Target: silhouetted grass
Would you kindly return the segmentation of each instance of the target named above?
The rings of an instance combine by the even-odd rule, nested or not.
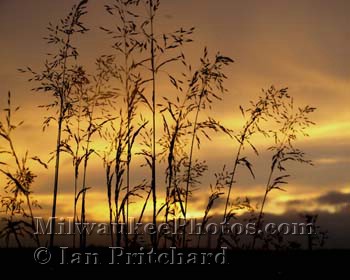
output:
[[[36,245],[40,246],[39,235],[33,235],[35,227],[33,208],[40,207],[37,201],[33,199],[32,195],[33,191],[32,186],[36,176],[28,166],[28,160],[35,161],[47,168],[46,164],[41,161],[38,157],[29,157],[28,150],[20,159],[13,137],[13,133],[24,123],[22,121],[16,124],[13,121],[13,114],[19,110],[20,107],[12,108],[10,92],[8,92],[7,107],[3,110],[5,113],[5,120],[0,119],[0,139],[4,140],[6,146],[0,149],[0,154],[8,155],[9,159],[7,162],[0,162],[0,171],[5,177],[7,181],[4,187],[5,191],[5,195],[1,196],[1,205],[6,215],[4,218],[5,223],[5,227],[0,230],[0,238],[5,238],[7,246],[9,246],[12,234],[19,248],[23,246],[19,238],[27,236],[35,241]]]
[[[110,53],[100,56],[96,61],[95,73],[87,73],[84,67],[77,62],[78,52],[73,42],[78,34],[84,34],[87,30],[80,18],[87,13],[86,7],[87,1],[83,0],[73,7],[69,15],[56,26],[49,25],[48,43],[55,47],[53,54],[48,57],[41,72],[36,72],[29,68],[20,71],[32,73],[32,81],[40,84],[33,90],[51,94],[53,103],[44,106],[52,115],[44,120],[44,128],[54,121],[57,128],[57,144],[52,159],[55,159],[52,217],[56,216],[60,171],[60,158],[62,151],[72,158],[73,172],[73,222],[79,221],[82,230],[86,221],[89,207],[86,203],[86,196],[90,188],[89,163],[93,154],[98,155],[104,167],[107,213],[110,225],[115,222],[118,228],[117,234],[110,236],[111,245],[136,248],[145,243],[159,249],[162,241],[165,249],[169,241],[172,246],[187,248],[189,243],[199,248],[203,237],[190,241],[186,232],[191,201],[196,189],[205,187],[201,181],[208,168],[206,160],[200,158],[199,151],[204,139],[211,140],[211,133],[224,133],[238,146],[231,167],[215,174],[215,184],[209,186],[210,194],[201,220],[203,229],[211,218],[214,206],[224,199],[224,205],[220,212],[223,224],[236,217],[239,211],[249,211],[258,228],[262,226],[265,206],[269,193],[287,183],[286,162],[312,163],[293,145],[298,135],[306,135],[305,130],[314,123],[308,117],[316,109],[308,106],[294,110],[294,102],[286,88],[277,89],[273,86],[266,90],[246,109],[239,106],[245,122],[240,131],[233,131],[211,116],[215,103],[224,99],[226,91],[227,67],[234,63],[233,59],[218,52],[211,58],[206,47],[197,67],[193,67],[184,52],[183,46],[191,41],[195,29],[180,27],[175,31],[162,34],[158,34],[160,0],[114,0],[104,8],[110,16],[114,27],[100,27],[114,41]],[[0,162],[1,171],[9,180],[6,186],[10,195],[1,199],[7,214],[7,226],[1,235],[8,239],[12,235],[20,247],[20,235],[29,228],[34,230],[33,202],[30,197],[34,176],[27,166],[27,156],[19,161],[10,133],[15,127],[11,122],[11,109],[9,100],[6,121],[0,125],[1,136],[10,147],[0,152],[10,154],[18,167],[14,172],[7,171],[1,167],[10,165],[6,162]],[[240,179],[238,166],[245,166],[255,180],[253,164],[244,151],[248,147],[259,157],[259,150],[255,143],[255,136],[262,136],[274,142],[269,151],[273,153],[262,203],[257,216],[248,198],[242,199],[237,195],[233,198],[233,186]],[[163,218],[171,227],[175,227],[175,219],[182,217],[185,224],[182,234],[174,236],[151,234],[146,241],[136,235],[131,238],[125,230],[123,235],[119,229],[127,224],[130,216],[129,205],[137,200],[141,204],[138,219],[139,224],[146,218],[150,218],[155,226]],[[217,248],[226,243],[231,249],[246,248],[233,232],[230,236],[217,235]],[[138,155],[146,162],[141,167],[147,167],[150,175],[137,183],[132,178],[138,171],[132,164]],[[163,74],[168,78],[166,82],[176,90],[173,97],[159,90],[159,84],[164,83]],[[271,240],[255,234],[249,247],[254,249],[258,238],[267,243]],[[80,235],[80,248],[84,249],[88,244],[84,229]],[[183,72],[176,73],[171,67],[174,63],[184,66]],[[50,246],[54,246],[55,223],[52,223]],[[157,134],[157,120],[162,121],[163,131]],[[94,143],[102,140],[105,146],[96,150]],[[145,217],[146,208],[152,208],[151,217]],[[165,183],[156,182],[164,172]],[[283,237],[275,236],[282,249]],[[31,222],[15,219],[28,216]],[[158,194],[162,191],[166,192],[164,199]],[[76,245],[75,233],[73,239],[73,249]],[[160,167],[165,161],[165,171]],[[40,159],[33,157],[37,162],[43,163]],[[80,201],[81,206],[80,213],[77,208]],[[25,206],[20,198],[25,197]]]
[[[57,139],[55,155],[55,170],[53,196],[52,217],[56,217],[56,211],[57,197],[59,185],[59,173],[61,149],[63,122],[71,116],[72,102],[71,92],[75,84],[77,71],[76,73],[75,68],[76,60],[79,54],[76,47],[71,43],[77,34],[83,34],[88,30],[81,21],[82,16],[86,14],[86,8],[87,0],[81,0],[78,4],[73,6],[72,10],[66,18],[62,19],[58,25],[54,26],[50,23],[48,28],[49,34],[46,39],[47,43],[55,48],[55,53],[49,54],[44,64],[44,69],[40,72],[35,72],[30,68],[19,70],[22,72],[27,72],[31,73],[33,77],[28,81],[35,81],[41,85],[33,89],[36,91],[47,93],[52,95],[53,103],[41,107],[56,110],[54,115],[47,118],[44,123],[44,128],[49,125],[52,120],[57,124]],[[53,248],[54,242],[55,223],[52,223],[50,246]]]
[[[268,149],[273,152],[272,160],[265,191],[257,222],[257,228],[261,227],[261,221],[264,212],[264,208],[268,194],[273,190],[278,190],[285,191],[282,187],[282,185],[288,184],[287,179],[291,175],[286,173],[286,169],[285,165],[290,161],[301,163],[312,164],[310,160],[305,159],[305,153],[299,149],[295,148],[294,142],[298,139],[299,136],[308,136],[305,130],[309,127],[314,124],[309,117],[310,114],[315,111],[315,108],[308,106],[297,108],[294,112],[294,102],[292,98],[290,98],[288,103],[281,104],[276,116],[276,120],[280,127],[276,131],[272,131],[275,144]],[[255,247],[257,234],[255,234],[253,239],[252,246],[253,250]]]

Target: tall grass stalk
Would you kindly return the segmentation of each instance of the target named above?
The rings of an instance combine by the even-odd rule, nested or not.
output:
[[[92,84],[87,92],[88,94],[84,96],[84,114],[87,124],[87,128],[84,137],[84,142],[83,149],[84,153],[83,158],[83,167],[82,184],[80,193],[82,193],[81,214],[81,225],[82,229],[86,220],[86,194],[89,188],[87,184],[88,167],[88,163],[92,154],[96,152],[92,145],[94,135],[97,134],[101,137],[101,131],[105,125],[114,120],[114,118],[103,108],[110,104],[110,100],[114,98],[115,93],[110,89],[108,84],[111,74],[105,66],[106,58],[103,56],[96,60],[97,74],[92,79]],[[83,231],[81,235],[80,245],[84,248],[86,245],[86,231]]]
[[[251,148],[258,157],[259,153],[253,142],[253,138],[256,134],[260,134],[265,137],[269,137],[271,133],[271,129],[265,128],[266,123],[275,121],[281,109],[290,98],[285,88],[281,89],[277,89],[272,86],[267,90],[263,90],[262,95],[259,96],[257,101],[250,101],[250,108],[244,110],[242,106],[239,107],[244,118],[249,113],[249,117],[242,129],[234,138],[238,143],[238,148],[234,160],[232,170],[230,173],[230,179],[228,183],[228,188],[222,221],[227,224],[232,217],[231,204],[231,196],[232,188],[236,178],[237,169],[239,165],[245,166],[251,174],[253,178],[255,178],[253,166],[246,156],[242,155],[244,148],[247,146]],[[217,246],[220,246],[223,236],[219,234]]]
[[[75,225],[77,218],[77,209],[79,181],[79,172],[80,166],[82,162],[83,157],[81,154],[81,148],[83,139],[81,135],[83,132],[81,127],[82,117],[82,109],[83,89],[80,87],[77,89],[78,95],[77,105],[75,111],[76,118],[74,124],[70,123],[72,118],[67,120],[65,131],[67,132],[68,138],[61,143],[61,150],[69,154],[72,158],[72,162],[74,170],[74,190],[73,213],[73,224]],[[72,245],[74,249],[76,245],[76,238],[75,231],[74,229]],[[72,148],[72,144],[68,144],[72,137],[74,139],[75,149]],[[71,128],[76,124],[76,130],[74,133]]]
[[[191,141],[188,162],[188,166],[186,174],[186,180],[184,204],[184,212],[183,212],[185,223],[186,225],[187,219],[188,199],[190,191],[191,179],[191,174],[193,166],[193,157],[195,141],[197,140],[198,146],[200,142],[199,138],[197,134],[199,127],[198,125],[200,112],[208,106],[211,108],[210,104],[216,99],[220,100],[221,98],[216,91],[222,94],[227,91],[224,87],[224,80],[227,78],[223,71],[224,66],[227,66],[234,61],[230,58],[222,55],[218,53],[215,58],[214,62],[211,62],[208,57],[208,53],[207,48],[205,48],[203,57],[201,60],[201,68],[196,78],[200,81],[200,90],[194,95],[196,107],[195,108],[195,116],[193,122],[193,129],[191,133]],[[185,248],[186,238],[186,230],[184,230],[183,237],[183,245]],[[215,125],[215,122],[209,122],[209,124]],[[205,136],[208,135],[202,130]],[[222,129],[226,132],[226,129]]]
[[[272,86],[267,91],[263,90],[263,93],[256,102],[251,101],[251,108],[244,110],[242,106],[239,107],[244,118],[247,113],[249,114],[249,118],[246,122],[241,132],[235,136],[235,139],[238,143],[238,148],[234,159],[230,182],[229,183],[223,217],[223,221],[227,220],[227,212],[230,204],[231,192],[235,179],[237,167],[242,164],[247,167],[254,179],[255,178],[251,164],[246,157],[241,156],[243,150],[245,146],[251,147],[256,155],[259,155],[258,151],[252,142],[252,138],[255,134],[259,133],[266,137],[269,137],[269,132],[263,127],[261,123],[273,120],[279,112],[280,108],[289,97],[286,93],[286,89],[277,90]]]
[[[82,16],[86,14],[86,8],[87,0],[81,0],[78,4],[73,6],[72,10],[66,18],[62,19],[58,25],[54,26],[50,23],[48,28],[49,32],[49,36],[45,39],[49,45],[53,45],[57,48],[55,54],[49,54],[44,66],[44,71],[37,73],[28,67],[25,69],[20,69],[21,72],[29,72],[34,76],[29,81],[33,80],[41,84],[33,90],[52,94],[53,98],[53,103],[41,107],[49,109],[56,109],[56,115],[45,119],[44,124],[44,128],[48,126],[51,121],[55,121],[57,126],[57,135],[55,151],[55,166],[53,190],[52,216],[55,220],[56,214],[57,199],[59,184],[60,160],[63,124],[64,120],[70,117],[72,104],[71,95],[71,91],[74,84],[74,71],[72,71],[72,64],[74,65],[79,54],[76,47],[71,44],[76,34],[84,34],[88,30],[81,21]],[[50,230],[51,232],[49,246],[54,247],[55,229],[56,223],[52,221]]]
[[[309,115],[315,111],[315,108],[308,106],[308,105],[302,108],[297,108],[296,113],[294,110],[294,103],[292,98],[289,103],[283,105],[278,115],[277,121],[280,125],[279,129],[273,133],[275,145],[268,149],[273,152],[270,169],[263,198],[258,217],[256,227],[256,234],[253,236],[252,249],[254,249],[258,235],[258,230],[260,227],[264,212],[264,209],[268,195],[273,190],[277,190],[286,191],[280,186],[288,183],[286,178],[290,177],[290,174],[285,174],[286,170],[285,164],[290,161],[309,164],[313,163],[309,160],[305,159],[305,153],[302,151],[294,147],[294,143],[298,138],[300,136],[308,136],[306,129],[315,124],[309,119]],[[276,175],[274,174],[278,171],[280,174]]]
[[[113,49],[118,53],[114,58],[117,63],[112,71],[114,76],[120,84],[122,89],[120,91],[125,98],[126,110],[126,160],[126,187],[125,194],[126,200],[125,209],[121,209],[125,220],[124,223],[127,223],[129,219],[129,195],[132,190],[131,183],[131,165],[133,152],[132,151],[133,145],[139,132],[135,133],[135,129],[134,120],[136,116],[138,104],[144,97],[142,93],[144,81],[141,77],[139,70],[140,66],[148,59],[142,59],[143,42],[140,37],[140,17],[135,10],[138,1],[127,1],[115,0],[113,5],[106,5],[106,11],[110,14],[116,17],[117,23],[117,28],[112,30],[104,27],[100,28],[113,37],[114,41]],[[127,233],[125,234],[125,245],[128,246]],[[123,61],[120,64],[118,60]]]

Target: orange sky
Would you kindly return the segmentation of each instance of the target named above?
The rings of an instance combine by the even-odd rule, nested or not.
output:
[[[226,86],[229,90],[223,101],[215,104],[213,115],[223,123],[232,128],[239,128],[242,123],[238,107],[257,97],[261,90],[273,84],[277,87],[288,87],[299,105],[308,104],[318,108],[313,117],[317,125],[310,130],[310,138],[301,140],[298,144],[315,163],[314,167],[291,165],[292,177],[285,193],[272,194],[267,206],[267,211],[280,214],[292,209],[336,212],[344,206],[344,200],[326,200],[332,192],[337,192],[338,196],[347,196],[350,192],[349,158],[350,154],[350,67],[350,28],[348,14],[350,7],[350,1],[254,1],[164,0],[158,20],[160,32],[181,26],[197,28],[194,38],[196,42],[185,49],[187,55],[194,63],[198,60],[199,52],[206,45],[213,55],[217,50],[235,59],[235,63],[229,68],[229,79]],[[41,130],[41,124],[46,112],[35,107],[45,101],[45,97],[31,92],[33,85],[26,82],[26,77],[18,74],[16,69],[29,65],[39,70],[43,62],[43,54],[49,50],[42,39],[46,34],[45,25],[65,15],[74,1],[39,1],[1,0],[0,5],[0,106],[5,104],[8,89],[13,93],[15,103],[23,107],[17,119],[26,121],[15,142],[22,151],[28,150],[46,160],[54,147],[55,129],[50,129],[44,134]],[[98,30],[98,26],[110,26],[110,18],[106,15],[103,6],[110,1],[91,0],[88,7],[87,25],[92,30],[79,41],[81,60],[90,69],[98,55],[110,52],[111,41],[104,33]],[[202,159],[206,159],[210,169],[202,180],[203,186],[195,195],[192,216],[204,211],[210,184],[214,181],[212,174],[220,170],[223,164],[230,166],[235,144],[224,136],[217,136],[213,142],[205,142],[200,153],[195,153]],[[94,219],[107,219],[107,208],[102,163],[95,158],[91,161],[89,183],[92,188],[88,195],[88,216]],[[234,195],[248,195],[259,200],[263,193],[267,174],[266,161],[270,155],[264,152],[258,160],[251,152],[247,152],[254,164],[257,176],[254,182],[246,171],[242,171],[234,191]],[[58,214],[64,216],[72,216],[72,184],[71,161],[63,156]],[[34,167],[39,176],[35,188],[36,198],[43,204],[43,214],[50,210],[53,175],[53,165],[48,171]],[[138,171],[134,175],[136,181],[146,172],[138,169],[140,159],[136,158],[134,163]],[[161,91],[166,91],[168,86],[162,79],[158,86]],[[264,140],[255,139],[262,150],[267,147]],[[159,185],[163,182],[165,176],[159,176]]]

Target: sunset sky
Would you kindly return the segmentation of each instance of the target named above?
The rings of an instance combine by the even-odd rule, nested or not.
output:
[[[312,1],[260,0],[243,1],[229,0],[163,0],[157,21],[159,33],[180,27],[196,27],[194,43],[184,49],[193,64],[197,63],[204,47],[207,46],[212,57],[217,51],[236,60],[227,70],[228,78],[226,86],[229,90],[222,102],[217,102],[213,107],[213,115],[228,127],[238,130],[244,122],[240,114],[239,105],[246,106],[260,94],[262,89],[274,85],[278,88],[286,86],[298,105],[310,105],[317,108],[312,118],[317,124],[309,130],[310,137],[301,139],[297,143],[314,162],[314,166],[290,164],[289,171],[292,176],[285,192],[273,192],[267,203],[267,212],[279,215],[288,215],[295,212],[312,211],[326,216],[340,227],[341,216],[350,215],[350,52],[350,26],[349,21],[350,1],[344,0],[327,1],[323,0]],[[43,133],[41,128],[46,112],[37,106],[49,100],[42,94],[34,93],[30,90],[34,85],[27,82],[28,76],[18,73],[17,69],[29,66],[40,71],[49,48],[42,39],[47,34],[46,29],[48,22],[54,23],[67,14],[70,8],[77,1],[67,0],[58,1],[36,0],[0,0],[0,107],[5,107],[8,90],[12,92],[14,104],[22,106],[16,118],[26,122],[16,134],[15,144],[23,152],[28,151],[46,161],[54,149],[56,134],[55,126]],[[223,165],[231,166],[237,144],[223,135],[216,135],[211,142],[205,141],[200,152],[196,151],[195,156],[208,162],[209,170],[202,180],[202,186],[195,192],[190,212],[192,216],[202,215],[208,198],[210,183],[214,183],[213,173],[221,170]],[[79,61],[91,70],[98,55],[113,53],[110,38],[100,30],[99,26],[113,26],[112,21],[105,11],[104,5],[113,1],[101,0],[89,0],[88,13],[84,19],[90,31],[79,39],[78,44],[81,56]],[[256,202],[261,202],[269,169],[268,161],[271,155],[266,150],[268,144],[265,139],[256,138],[255,142],[263,154],[258,158],[248,149],[244,152],[253,162],[257,180],[251,179],[248,172],[242,168],[238,172],[238,180],[233,190],[233,196],[249,196]],[[98,220],[108,220],[107,202],[102,163],[96,156],[91,162],[88,178],[91,189],[88,193],[88,218]],[[73,189],[72,164],[69,158],[63,156],[58,203],[58,216],[72,216]],[[41,214],[49,216],[52,199],[53,164],[46,170],[33,163],[33,167],[38,177],[34,188],[35,196],[43,207]],[[142,159],[135,158],[134,165],[133,181],[137,182],[144,175],[149,176],[148,170],[139,169]],[[168,80],[162,79],[158,85],[160,93],[165,96],[169,86]],[[164,185],[164,174],[159,174],[158,185]],[[222,201],[214,210],[221,214],[223,205]],[[347,217],[344,227],[350,233],[350,224]],[[138,209],[138,204],[133,204],[130,209]],[[158,170],[165,173],[161,165]],[[336,224],[325,221],[325,225]]]

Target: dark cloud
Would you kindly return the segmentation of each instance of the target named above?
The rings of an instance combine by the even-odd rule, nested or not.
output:
[[[322,204],[327,204],[334,205],[346,203],[350,203],[350,193],[344,193],[333,191],[319,197],[316,201]]]
[[[283,205],[288,207],[286,208],[295,207],[299,207],[305,205],[306,201],[307,200],[297,199],[292,199],[294,200],[289,200],[285,202],[279,202],[279,205]],[[308,204],[313,203],[312,201],[308,201]]]
[[[350,209],[350,193],[344,193],[337,191],[331,191],[323,194],[313,199],[306,198],[304,199],[293,199],[281,202],[278,202],[278,205],[287,207],[286,208],[288,212],[289,211],[293,209],[299,209],[306,205],[309,206],[313,205],[320,206],[327,205],[336,206],[336,212],[343,212],[348,209]]]

